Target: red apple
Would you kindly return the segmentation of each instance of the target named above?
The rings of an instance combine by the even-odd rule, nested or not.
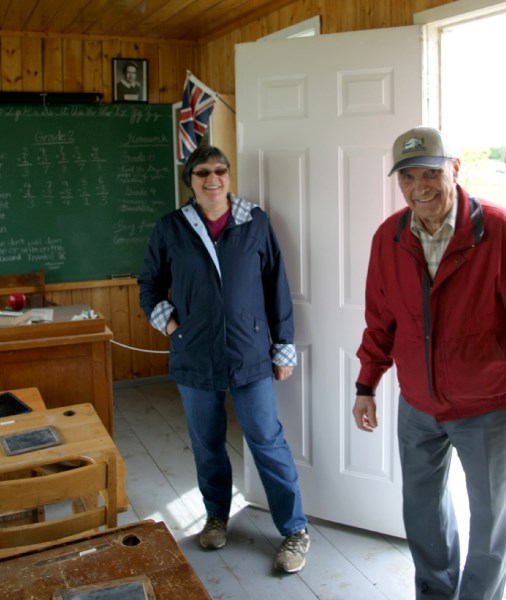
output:
[[[21,293],[11,293],[8,298],[8,304],[12,309],[16,311],[20,310],[25,307],[26,302],[26,298],[25,294]]]

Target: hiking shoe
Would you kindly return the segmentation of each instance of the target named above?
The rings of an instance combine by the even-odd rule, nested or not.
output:
[[[206,523],[200,535],[200,543],[203,548],[210,549],[217,549],[221,548],[226,544],[227,524],[227,519],[213,516],[208,516]]]
[[[282,570],[288,573],[294,573],[299,571],[305,566],[305,555],[308,551],[310,546],[310,541],[307,528],[285,538],[281,545],[275,558],[274,567],[279,570]]]

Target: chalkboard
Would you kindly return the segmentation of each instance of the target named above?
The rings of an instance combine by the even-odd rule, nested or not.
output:
[[[47,282],[80,281],[109,278],[114,274],[136,274],[140,271],[152,227],[161,215],[175,207],[172,105],[109,104],[105,105],[57,105],[53,106],[13,105],[0,105],[0,273],[8,274],[45,269]]]

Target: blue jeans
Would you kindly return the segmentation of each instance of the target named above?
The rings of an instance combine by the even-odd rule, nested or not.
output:
[[[306,528],[307,520],[303,510],[296,469],[290,449],[284,438],[283,428],[277,416],[275,389],[272,376],[241,387],[230,389],[236,415],[253,457],[267,497],[274,524],[284,537]],[[197,470],[198,483],[208,515],[228,518],[232,499],[232,470],[226,447],[227,416],[224,391],[206,391],[178,385],[183,403]]]

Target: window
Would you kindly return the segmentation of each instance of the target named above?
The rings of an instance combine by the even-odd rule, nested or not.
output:
[[[416,24],[427,24],[428,52],[427,56],[428,74],[428,93],[427,122],[440,127],[462,161],[459,181],[468,192],[506,206],[506,122],[504,107],[506,95],[506,79],[504,75],[503,41],[506,28],[506,2],[461,0],[414,15]]]

